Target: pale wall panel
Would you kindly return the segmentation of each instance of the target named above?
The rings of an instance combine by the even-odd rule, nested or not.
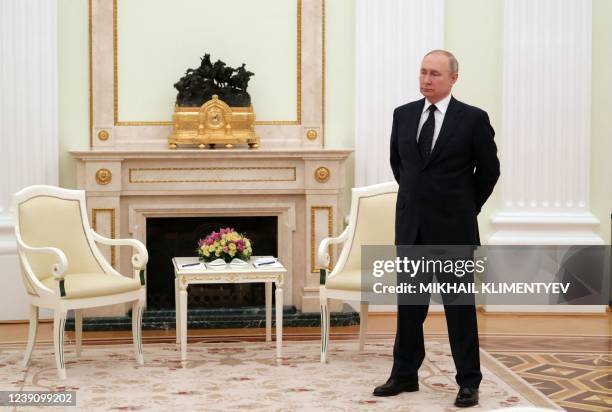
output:
[[[14,233],[14,218],[11,209],[12,195],[24,187],[35,184],[57,185],[58,175],[58,84],[57,59],[58,46],[57,29],[57,2],[48,0],[2,0],[0,4],[0,91],[0,179],[0,264],[3,287],[0,291],[1,312],[0,320],[25,319],[28,313],[28,304],[20,273]]]
[[[393,110],[397,106],[422,98],[418,86],[418,75],[422,57],[430,50],[442,48],[444,40],[444,0],[435,0],[424,2],[397,0],[382,0],[378,1],[358,0],[356,4],[355,45],[355,186],[362,186],[394,180],[389,163],[389,140],[391,131]]]
[[[204,53],[210,53],[213,61],[220,59],[235,68],[245,62],[247,69],[255,73],[248,85],[258,121],[291,121],[297,118],[297,0],[234,0],[228,1],[206,0],[117,0],[117,61],[119,122],[170,121],[177,92],[173,85],[184,73],[187,68],[197,68]]]

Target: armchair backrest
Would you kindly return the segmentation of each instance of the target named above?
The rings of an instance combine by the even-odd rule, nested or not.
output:
[[[388,182],[365,187],[352,188],[352,199],[349,220],[349,231],[348,238],[341,253],[336,266],[348,270],[361,270],[361,245],[394,245],[395,235],[395,211],[398,186],[396,182]]]
[[[85,206],[85,196],[83,191],[63,189],[51,186],[31,186],[15,194],[14,201],[16,220],[15,230],[18,237],[27,245],[33,247],[55,247],[61,250],[66,256],[68,263],[68,269],[66,274],[75,273],[99,273],[104,271],[93,250],[95,246],[91,237]],[[34,275],[40,280],[53,275],[50,270],[55,262],[53,255],[36,253],[20,253],[26,260]]]

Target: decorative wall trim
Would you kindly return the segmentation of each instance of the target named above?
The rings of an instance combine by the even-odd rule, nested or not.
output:
[[[317,211],[326,211],[328,219],[327,233],[327,237],[333,237],[333,206],[311,206],[311,219],[310,223],[311,229],[310,233],[311,235],[311,252],[310,261],[311,273],[318,273],[320,269],[316,264],[317,247],[318,247],[316,240],[316,215]],[[330,267],[333,267],[333,250],[331,245],[329,249],[330,261]]]
[[[102,130],[97,133],[97,135],[99,140],[104,141],[108,140],[110,136],[109,132],[106,130]]]
[[[321,66],[322,71],[321,76],[321,143],[321,147],[325,147],[325,95],[326,63],[326,27],[325,0],[321,0],[321,19],[322,33],[321,44]]]
[[[92,210],[92,227],[95,232],[99,233],[97,229],[97,217],[98,213],[110,213],[110,239],[116,239],[115,214],[115,209],[111,208],[96,208]],[[116,261],[116,255],[115,246],[110,246],[111,256],[111,266],[117,270]]]
[[[89,0],[90,98],[90,147],[139,147],[158,148],[165,147],[171,121],[131,122],[120,121],[118,106],[117,43],[117,1]],[[280,147],[295,146],[324,147],[324,111],[325,105],[324,90],[325,68],[324,64],[325,0],[295,0],[297,4],[297,38],[296,101],[297,109],[296,120],[282,121],[255,121],[258,127],[257,132],[267,146]],[[301,124],[313,125],[321,129],[321,138],[314,141],[303,141]],[[94,139],[95,130],[113,123],[112,142],[105,142]],[[306,63],[308,70],[302,68]]]
[[[302,51],[302,0],[297,0],[296,36],[297,40],[296,49],[297,68],[296,73],[296,113],[297,119],[290,121],[280,121],[276,120],[264,121],[256,121],[256,125],[300,125],[302,114],[301,102],[302,86],[302,69],[301,65]],[[143,126],[172,125],[172,121],[119,121],[118,104],[119,87],[118,80],[118,61],[117,57],[118,49],[117,20],[117,0],[113,0],[113,33],[114,59],[113,63],[114,67],[114,126]]]
[[[180,183],[245,182],[292,182],[296,181],[296,167],[205,167],[201,168],[129,168],[129,183]],[[256,173],[262,171],[270,171],[270,176],[265,178],[257,177],[249,177],[249,172]],[[191,179],[184,178],[188,172],[200,172],[200,176],[196,175]],[[147,172],[161,172],[161,174],[148,178],[143,174]],[[181,179],[173,178],[172,176],[174,172],[180,172]],[[231,176],[225,177],[219,177],[219,173],[223,173],[228,171]],[[244,175],[245,177],[236,178],[234,176]]]
[[[330,171],[327,167],[321,166],[322,167],[318,167],[315,171],[314,176],[317,182],[322,183],[324,183],[328,181],[330,177],[331,173]]]
[[[88,0],[88,78],[89,100],[89,146],[93,148],[93,125],[94,121],[93,112],[93,50],[92,44],[93,40],[93,29],[92,31],[93,23],[92,25],[93,20],[92,16],[93,12],[93,0]]]
[[[97,170],[95,177],[97,184],[102,185],[106,185],[112,182],[112,173],[109,169],[103,168]]]

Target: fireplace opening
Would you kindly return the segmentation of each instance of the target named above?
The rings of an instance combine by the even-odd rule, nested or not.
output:
[[[197,256],[196,251],[198,240],[221,228],[228,227],[232,228],[248,237],[252,241],[254,255],[267,255],[278,256],[277,231],[277,216],[245,216],[243,217],[190,217],[146,218],[146,244],[149,254],[149,260],[147,266],[147,304],[149,309],[175,309],[174,272],[171,260],[173,257],[188,256]],[[253,306],[261,306],[265,304],[264,283],[245,284],[189,285],[188,308],[231,308]]]

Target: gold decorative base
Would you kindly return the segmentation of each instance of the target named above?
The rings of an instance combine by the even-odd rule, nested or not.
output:
[[[226,148],[232,148],[236,145],[248,145],[249,149],[257,149],[260,145],[260,139],[255,133],[255,114],[252,107],[230,107],[215,95],[211,99],[200,107],[181,107],[175,106],[173,117],[173,134],[168,138],[169,149],[175,149],[180,146],[196,146],[200,149],[213,149],[218,145],[222,145]]]

